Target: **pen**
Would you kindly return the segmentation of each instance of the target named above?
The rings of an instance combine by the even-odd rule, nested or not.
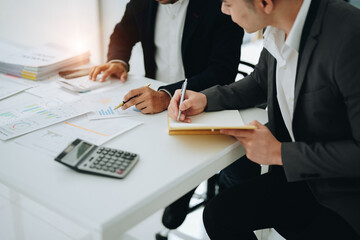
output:
[[[116,110],[121,107],[126,103],[135,97],[137,96],[134,96],[132,97],[126,101],[123,101],[118,105],[113,109]],[[148,87],[152,84],[148,84],[148,85],[145,86]]]
[[[179,107],[179,113],[178,111],[177,121],[179,121],[181,113],[180,106],[182,103],[184,99],[187,86],[187,79],[185,79],[185,81],[183,83],[181,91],[181,95]]]

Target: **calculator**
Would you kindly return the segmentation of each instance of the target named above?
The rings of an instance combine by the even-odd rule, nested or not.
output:
[[[100,175],[117,178],[124,178],[131,170],[139,160],[139,154],[129,152],[117,149],[104,147],[95,145],[84,141],[80,139],[76,139],[55,158],[55,160],[77,171],[82,172]]]
[[[99,74],[96,81],[89,80],[89,76],[84,76],[76,78],[70,79],[60,79],[57,81],[61,86],[73,91],[78,92],[84,92],[95,89],[111,84],[110,80],[102,82],[99,81],[103,75]]]

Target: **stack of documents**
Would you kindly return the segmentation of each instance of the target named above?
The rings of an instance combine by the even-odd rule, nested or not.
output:
[[[79,66],[89,62],[90,55],[90,51],[77,51],[68,49],[52,43],[48,43],[39,47],[24,50],[0,56],[0,71],[9,74],[33,80],[42,80],[58,73],[59,71],[67,68]]]

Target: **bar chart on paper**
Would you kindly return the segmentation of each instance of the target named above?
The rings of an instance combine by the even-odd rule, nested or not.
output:
[[[54,101],[41,101],[19,106],[10,107],[6,109],[0,111],[0,139],[5,140],[10,139],[35,130],[63,121],[88,112],[87,110],[82,110],[79,105],[79,103],[75,103],[63,105],[58,102]]]
[[[98,114],[101,116],[111,116],[115,115],[115,111],[110,107],[106,108],[108,109],[102,109],[98,111]]]
[[[137,111],[135,107],[131,107],[125,110],[120,109],[114,110],[112,106],[106,106],[106,107],[99,109],[98,110],[94,112],[88,113],[88,118],[92,120],[99,119],[113,118],[126,117],[139,116],[139,111]]]

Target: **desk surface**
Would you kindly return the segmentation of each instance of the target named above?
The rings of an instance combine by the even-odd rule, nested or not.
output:
[[[105,146],[122,149],[138,153],[140,157],[140,161],[126,178],[121,180],[78,173],[54,161],[51,157],[16,144],[13,140],[0,142],[0,182],[73,222],[86,229],[94,235],[94,239],[116,239],[128,229],[148,216],[167,205],[244,154],[243,149],[233,138],[226,136],[168,136],[166,111],[156,115],[142,115],[139,120],[145,123],[123,134],[108,142]],[[159,86],[160,82],[138,77],[132,77],[120,87],[129,89],[151,83],[151,87],[155,89]],[[266,115],[263,110],[253,109],[240,112],[246,122],[256,119],[262,122],[267,122]],[[0,107],[4,107],[9,104],[31,100],[38,97],[25,93],[0,101]]]

